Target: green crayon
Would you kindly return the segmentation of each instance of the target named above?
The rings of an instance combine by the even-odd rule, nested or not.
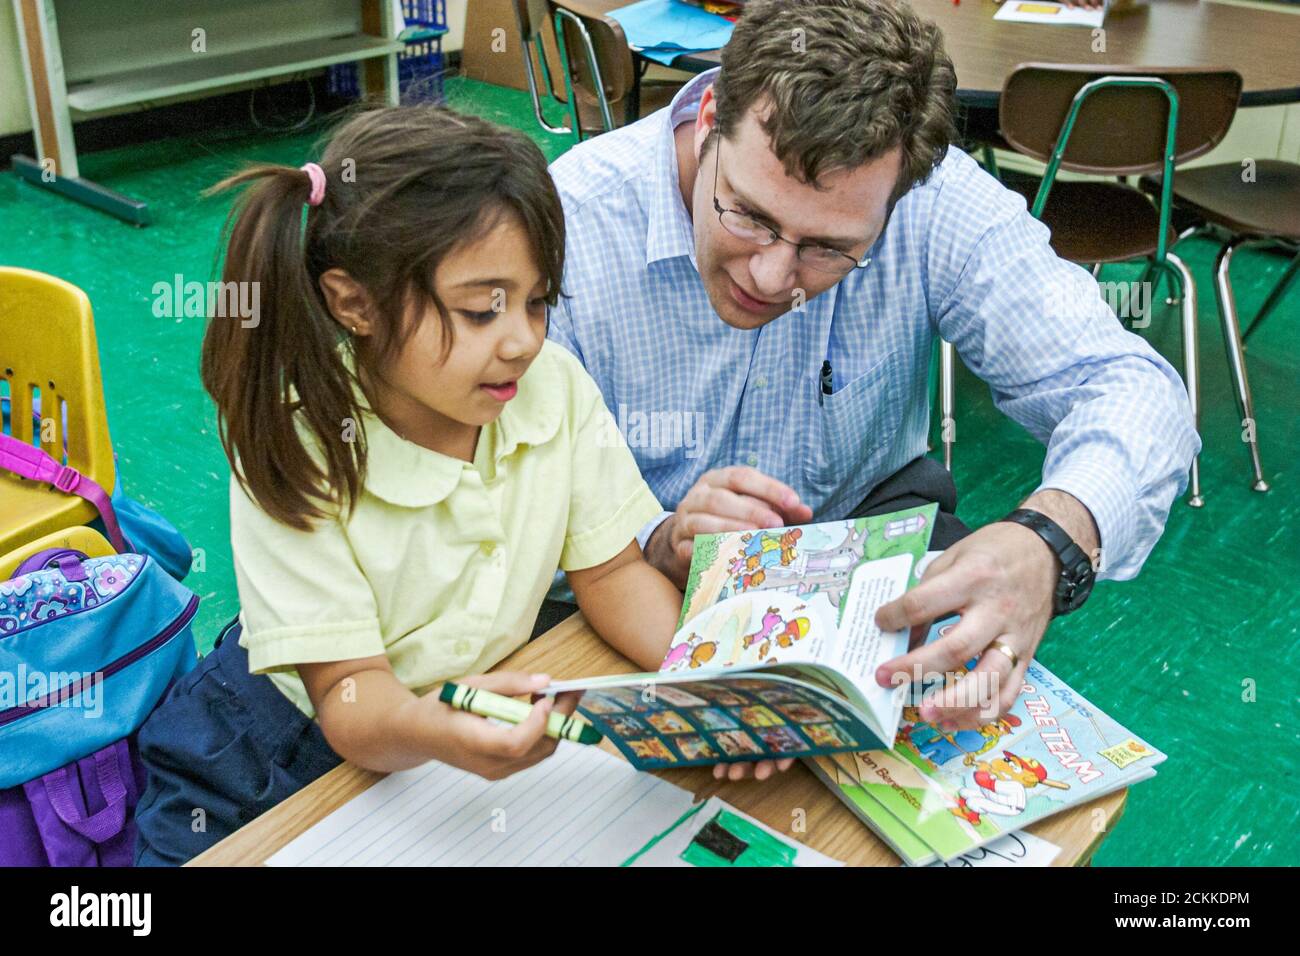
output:
[[[446,682],[440,692],[438,699],[454,708],[486,717],[491,717],[517,725],[527,719],[533,705],[478,688]],[[571,715],[552,712],[547,719],[546,736],[586,744],[594,744],[603,741],[602,734],[575,714]]]

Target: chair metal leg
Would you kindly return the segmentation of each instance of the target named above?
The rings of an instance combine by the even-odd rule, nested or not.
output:
[[[1250,337],[1267,316],[1275,307],[1288,289],[1300,269],[1300,253],[1296,254],[1279,281],[1272,290],[1257,314],[1242,335],[1243,348]]]
[[[982,148],[982,153],[985,171],[997,179],[1000,179],[1000,174],[994,150],[992,146],[985,144]]]
[[[952,471],[952,448],[955,436],[955,420],[954,416],[955,396],[955,350],[953,345],[945,340],[940,340],[940,385],[944,463],[946,469]]]
[[[1243,426],[1254,472],[1253,489],[1265,493],[1270,487],[1263,477],[1258,444],[1257,427],[1248,380],[1234,295],[1230,280],[1230,266],[1235,249],[1242,244],[1242,239],[1235,239],[1224,246],[1218,255],[1215,267],[1215,286],[1228,361],[1235,383],[1238,408],[1243,417]]]
[[[534,69],[528,37],[529,33],[524,24],[519,7],[515,4],[514,11],[518,33],[521,44],[526,78],[535,117],[539,125],[548,133],[560,135],[570,135],[573,130],[567,126],[553,126],[546,118],[543,111],[542,96]],[[539,33],[535,38],[535,47],[548,93],[552,90],[552,82],[547,64],[546,53]]]
[[[1191,225],[1179,232],[1174,242],[1175,246],[1186,239],[1199,235],[1212,233],[1213,229],[1208,223],[1201,222]],[[1173,288],[1170,295],[1164,300],[1167,306],[1179,305],[1180,300],[1177,294],[1177,289]],[[1151,299],[1154,303],[1156,294],[1159,290],[1160,279],[1164,273],[1157,273],[1156,287],[1153,287]]]
[[[1176,291],[1181,301],[1183,355],[1184,373],[1194,428],[1199,436],[1200,387],[1199,376],[1199,354],[1197,332],[1197,301],[1195,285],[1190,271],[1177,255],[1167,251],[1164,268],[1169,272],[1172,290]],[[1204,501],[1200,488],[1199,453],[1193,460],[1190,471],[1188,505],[1195,508],[1203,507]]]
[[[579,144],[583,138],[582,126],[576,94],[572,78],[572,65],[565,39],[565,20],[571,23],[582,43],[587,65],[600,109],[602,122],[605,132],[613,131],[616,127],[612,115],[611,107],[606,94],[598,60],[590,34],[580,18],[572,12],[562,7],[555,7],[554,12],[554,25],[561,62],[563,66],[566,92],[571,109],[575,139]]]
[[[1157,273],[1157,268],[1151,260],[1147,260],[1145,264],[1144,269],[1139,280],[1139,285],[1143,285],[1151,280],[1153,273]]]
[[[1150,305],[1154,305],[1166,270],[1157,266],[1153,259],[1147,259],[1139,281],[1139,288],[1151,282],[1150,291],[1146,298]],[[1132,331],[1132,319],[1121,319],[1124,326]]]

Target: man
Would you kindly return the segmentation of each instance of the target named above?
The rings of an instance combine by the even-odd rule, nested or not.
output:
[[[568,243],[564,297],[551,314],[550,335],[584,361],[619,423],[659,421],[626,437],[647,480],[668,511],[639,537],[649,560],[682,586],[695,534],[837,519],[939,500],[934,546],[947,551],[929,565],[920,584],[876,615],[881,628],[921,627],[953,612],[962,618],[945,638],[887,663],[876,676],[882,685],[979,660],[973,672],[997,687],[995,700],[973,701],[952,688],[921,709],[921,718],[946,730],[975,727],[1009,709],[1050,618],[1082,603],[1094,577],[1134,577],[1158,538],[1199,446],[1182,382],[1166,361],[1119,324],[1086,271],[1053,255],[1047,230],[1026,212],[1025,203],[949,144],[955,78],[936,26],[919,20],[902,0],[757,0],[748,4],[716,71],[694,79],[665,110],[573,149],[551,166],[565,205]],[[970,532],[954,517],[955,490],[942,466],[925,456],[930,415],[927,374],[936,337],[953,342],[965,364],[990,385],[995,404],[1047,445],[1041,485],[1014,516]]]

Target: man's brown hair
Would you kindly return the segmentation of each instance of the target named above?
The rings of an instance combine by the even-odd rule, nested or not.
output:
[[[824,173],[861,166],[900,145],[903,165],[891,204],[914,185],[924,182],[943,158],[953,137],[954,69],[944,50],[939,28],[917,16],[904,0],[751,0],[722,53],[722,70],[715,84],[718,133],[729,137],[750,107],[768,108],[760,123],[789,176],[815,185]]]

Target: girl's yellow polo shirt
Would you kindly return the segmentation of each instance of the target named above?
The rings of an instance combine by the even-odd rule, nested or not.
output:
[[[318,521],[311,532],[296,531],[266,515],[231,479],[232,540],[243,627],[240,643],[248,650],[251,671],[264,672],[309,717],[315,712],[293,665],[387,655],[398,679],[418,694],[447,679],[484,672],[526,642],[556,569],[577,570],[601,564],[624,550],[644,524],[661,513],[660,504],[645,483],[596,386],[578,361],[562,347],[547,341],[500,416],[482,429],[472,465],[403,440],[370,412],[363,417],[368,456],[365,487],[349,517]]]

